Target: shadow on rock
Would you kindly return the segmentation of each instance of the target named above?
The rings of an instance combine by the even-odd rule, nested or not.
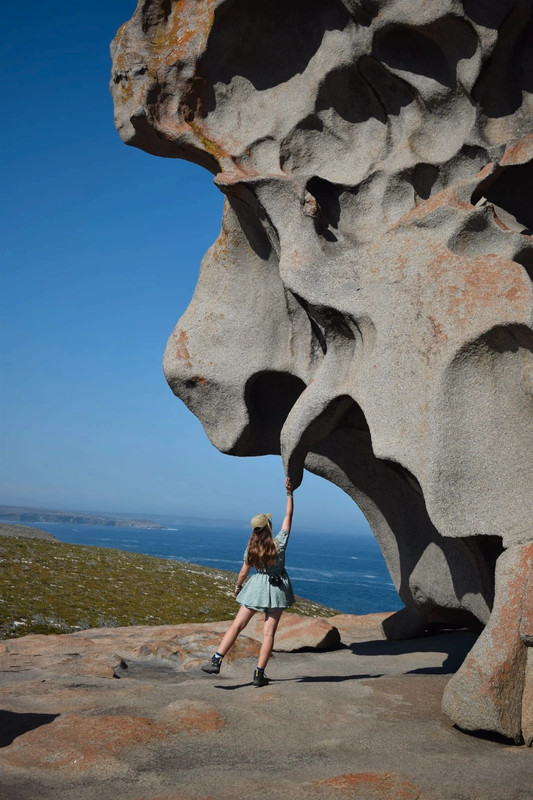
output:
[[[456,631],[438,636],[433,635],[422,638],[401,641],[381,640],[374,640],[351,644],[350,648],[355,655],[366,656],[392,656],[419,653],[430,653],[441,652],[447,655],[441,666],[431,666],[408,670],[405,674],[451,674],[457,671],[468,654],[477,638],[478,634],[468,631]]]
[[[359,674],[347,675],[332,675],[306,676],[296,679],[300,682],[318,683],[323,682],[329,682],[333,683],[338,682],[343,682],[353,680],[359,680],[383,677],[383,674],[365,674],[357,673]]]
[[[383,677],[381,674],[355,674],[351,675],[329,675],[307,676],[280,679],[272,678],[269,679],[269,685],[288,682],[307,683],[332,683]],[[224,685],[215,685],[216,689],[234,690],[247,687],[252,685],[252,681],[240,684]]]
[[[0,710],[0,748],[9,746],[17,737],[43,725],[49,724],[55,720],[58,714],[20,713],[3,710]]]

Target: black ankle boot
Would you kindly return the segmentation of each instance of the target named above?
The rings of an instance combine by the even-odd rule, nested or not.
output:
[[[252,684],[256,687],[261,687],[269,684],[269,680],[264,673],[264,669],[256,668],[254,672]]]
[[[220,666],[223,659],[214,655],[213,655],[211,660],[202,664],[201,669],[205,672],[211,674],[219,674],[220,670]]]

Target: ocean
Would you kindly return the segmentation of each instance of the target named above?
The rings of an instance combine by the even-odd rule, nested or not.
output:
[[[372,536],[308,533],[295,526],[292,531],[286,558],[286,565],[296,594],[346,613],[360,614],[401,609],[403,605],[391,580],[379,547]],[[237,530],[230,527],[216,527],[207,522],[203,524],[181,525],[175,529],[151,529],[56,523],[30,523],[35,527],[47,531],[63,542],[112,548],[209,566],[237,573],[241,567],[243,555],[248,539],[248,529]]]

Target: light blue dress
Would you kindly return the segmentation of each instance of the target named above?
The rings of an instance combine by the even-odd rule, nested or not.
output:
[[[237,600],[240,604],[257,611],[279,610],[290,607],[296,601],[290,579],[285,569],[285,553],[290,533],[282,529],[274,539],[277,547],[277,557],[275,563],[266,568],[257,570],[248,580],[238,595]],[[247,548],[243,556],[246,563],[247,554]]]

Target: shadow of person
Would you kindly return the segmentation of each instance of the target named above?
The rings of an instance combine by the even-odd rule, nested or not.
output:
[[[304,676],[298,679],[299,682],[314,683],[319,683],[323,682],[328,683],[335,683],[349,681],[383,677],[382,674],[369,674],[357,673],[350,675],[330,675],[308,676]]]
[[[288,678],[269,678],[269,685],[287,682],[310,683],[333,683],[382,677],[382,674],[366,674],[361,673],[349,675],[330,675],[304,676]],[[217,685],[214,687],[218,689],[233,690],[243,688],[247,686],[252,686],[251,682],[241,684],[223,685]]]
[[[28,713],[21,713],[4,710],[0,710],[0,748],[7,747],[19,736],[43,725],[49,724],[60,715],[56,714]]]
[[[231,691],[247,687],[252,687],[253,685],[252,681],[246,681],[248,682],[237,684],[217,684],[213,687],[217,689],[222,689]],[[271,685],[276,683],[289,682],[293,682],[299,680],[298,678],[269,678],[269,683],[266,685]]]
[[[471,631],[463,630],[453,630],[414,639],[404,640],[375,640],[353,643],[349,646],[354,655],[367,656],[383,656],[392,657],[401,655],[421,653],[444,653],[446,657],[441,665],[429,666],[406,670],[406,674],[453,674],[458,670],[475,642],[479,634]]]

